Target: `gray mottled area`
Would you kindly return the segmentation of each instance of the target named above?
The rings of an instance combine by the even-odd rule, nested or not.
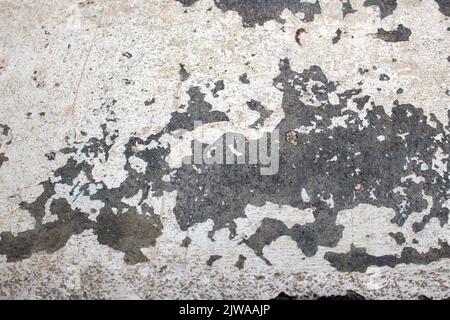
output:
[[[247,103],[248,107],[253,111],[259,112],[260,116],[257,121],[250,126],[252,128],[258,128],[263,127],[265,122],[273,113],[273,111],[269,110],[258,101],[252,100],[248,102]]]
[[[180,80],[183,82],[189,79],[190,75],[187,71],[184,64],[180,64],[180,71],[179,69]]]
[[[377,38],[387,42],[398,42],[409,41],[409,39],[412,33],[410,29],[406,27],[401,24],[399,24],[397,28],[394,30],[387,31],[380,27],[375,35],[376,39]]]
[[[211,90],[213,97],[217,98],[218,96],[219,98],[218,92],[224,90],[225,88],[224,82],[223,80],[219,80],[214,83],[214,88]]]
[[[393,13],[397,6],[397,0],[366,0],[363,5],[367,7],[372,6],[376,6],[379,8],[381,20],[388,16],[393,14]]]
[[[431,217],[437,217],[443,226],[448,220],[448,209],[442,206],[447,197],[448,177],[442,177],[432,169],[432,160],[439,147],[447,154],[449,150],[448,137],[441,124],[434,117],[430,126],[422,110],[410,105],[401,105],[395,102],[391,117],[387,115],[382,106],[373,104],[363,120],[356,113],[345,109],[350,93],[342,95],[338,106],[329,102],[329,93],[336,90],[336,84],[328,80],[319,67],[314,66],[300,73],[292,71],[287,60],[283,60],[280,65],[280,74],[274,81],[274,85],[284,93],[283,106],[285,117],[277,127],[282,138],[300,126],[311,126],[314,120],[318,130],[298,137],[298,143],[294,144],[285,139],[281,139],[280,152],[280,170],[275,176],[261,176],[257,165],[226,166],[222,165],[200,165],[201,174],[193,174],[192,168],[186,165],[179,169],[174,180],[178,192],[175,214],[182,231],[197,223],[212,219],[215,224],[213,231],[225,227],[230,229],[230,238],[235,236],[234,218],[245,216],[244,209],[249,204],[261,207],[268,201],[301,209],[314,208],[315,223],[296,230],[286,230],[279,225],[281,232],[264,233],[260,241],[251,238],[246,242],[257,252],[261,252],[261,246],[283,235],[288,235],[297,240],[296,232],[308,234],[300,237],[304,242],[299,245],[309,255],[313,255],[319,243],[326,242],[329,247],[334,247],[341,237],[341,230],[335,223],[337,213],[342,210],[352,208],[362,203],[391,208],[397,213],[392,222],[401,226],[412,212],[420,212],[429,207],[421,192],[433,198],[433,207],[422,223],[415,224],[416,231],[420,231]],[[307,89],[309,81],[320,82],[312,87],[313,96],[310,100],[317,100],[321,103],[319,107],[313,107],[300,101],[300,97]],[[330,128],[332,118],[346,116],[346,127]],[[401,179],[411,174],[424,177],[425,183],[417,183],[409,179]],[[298,194],[304,187],[311,199],[307,203]],[[330,207],[325,201],[332,196],[334,201],[334,207]],[[404,188],[405,195],[394,191],[397,187]],[[436,135],[443,135],[444,141],[434,141]],[[386,136],[383,142],[376,138],[381,135]],[[323,119],[317,122],[317,115]]]
[[[225,113],[218,111],[214,111],[212,105],[204,100],[205,96],[201,91],[199,87],[191,87],[187,92],[190,98],[186,112],[174,112],[170,121],[165,130],[169,132],[179,129],[184,129],[190,131],[194,130],[195,121],[201,121],[203,124],[215,122],[228,121],[229,119]],[[216,83],[217,92],[223,85],[223,81],[220,87],[220,83]]]
[[[283,94],[282,107],[285,116],[276,127],[280,135],[280,167],[276,174],[266,177],[259,173],[264,164],[246,164],[236,165],[210,164],[192,165],[185,163],[179,169],[171,170],[165,160],[171,148],[159,141],[162,136],[178,129],[193,130],[195,119],[207,123],[229,120],[224,113],[213,110],[198,87],[191,87],[188,91],[190,98],[187,109],[173,113],[169,122],[163,130],[144,139],[133,137],[125,144],[125,150],[127,178],[116,188],[109,188],[102,182],[96,182],[92,175],[91,159],[108,159],[109,152],[117,137],[117,132],[102,126],[103,138],[90,138],[86,142],[67,147],[65,151],[70,156],[65,165],[54,171],[52,177],[42,183],[43,193],[31,203],[22,203],[21,207],[30,212],[36,222],[35,228],[15,236],[9,233],[1,234],[0,253],[6,255],[9,261],[21,260],[38,251],[52,252],[63,246],[71,236],[92,228],[100,243],[125,253],[125,262],[132,264],[147,261],[140,249],[154,245],[164,227],[159,217],[145,201],[150,197],[160,197],[164,191],[177,191],[174,212],[179,228],[184,231],[196,224],[210,220],[215,224],[209,235],[214,240],[215,231],[224,228],[230,229],[229,238],[237,237],[235,219],[245,217],[245,208],[249,205],[260,207],[268,202],[300,209],[313,208],[314,222],[289,228],[281,221],[274,219],[264,219],[254,234],[245,235],[241,245],[249,246],[266,264],[271,263],[263,254],[264,247],[282,236],[289,236],[307,257],[315,256],[319,246],[334,248],[342,237],[343,227],[336,223],[337,213],[364,204],[393,209],[396,214],[391,222],[401,227],[411,214],[428,208],[430,213],[412,227],[418,233],[434,216],[443,225],[448,222],[449,209],[443,205],[448,198],[449,179],[433,169],[433,161],[439,149],[449,155],[449,138],[442,124],[433,115],[428,118],[421,109],[409,104],[393,102],[391,115],[387,114],[384,107],[370,101],[361,89],[353,89],[338,93],[338,85],[328,79],[319,66],[312,66],[300,72],[292,70],[288,59],[283,59],[279,65],[279,74],[272,83]],[[375,257],[366,254],[362,247],[343,254],[328,253],[325,258],[339,271],[365,271],[369,265],[395,266],[400,263],[414,263],[423,264],[449,257],[448,245],[441,241],[441,247],[422,254],[410,248],[404,248],[401,258],[391,256]],[[86,213],[73,210],[65,199],[55,199],[55,188],[59,183],[72,187],[71,196],[85,196],[104,203],[95,221],[88,219]],[[347,108],[348,102],[362,97],[360,109],[365,108],[367,112],[364,116]],[[45,207],[50,201],[52,214],[59,218],[54,223],[43,223]],[[132,158],[140,158],[146,165],[143,172],[135,170],[131,164]],[[256,100],[249,107],[268,117],[269,113]],[[141,194],[139,204],[131,206],[122,201]],[[344,118],[345,126],[333,126],[333,119]],[[89,182],[82,184],[74,181],[82,173]],[[243,268],[245,259],[242,255],[236,264],[236,268]],[[418,183],[408,177],[413,174],[424,180]],[[330,96],[334,93],[338,94],[338,102],[331,102]],[[314,128],[306,133],[298,131],[299,127]],[[170,172],[173,172],[170,182],[162,178]],[[303,199],[300,192],[303,188],[308,195],[308,199]],[[235,138],[250,142],[243,136],[235,133]],[[424,196],[432,197],[431,208]],[[402,187],[403,193],[394,190]],[[203,147],[215,147],[215,143]]]
[[[342,2],[342,9],[343,17],[345,18],[346,15],[355,13],[358,10],[354,10],[350,1],[351,0],[347,0]]]
[[[253,27],[257,24],[261,25],[270,20],[274,20],[284,24],[284,20],[280,17],[283,10],[288,9],[294,14],[296,14],[300,12],[304,14],[303,22],[308,22],[313,21],[316,14],[320,14],[321,10],[319,0],[313,3],[311,2],[295,0],[279,0],[275,1],[259,0],[215,0],[215,5],[223,11],[236,11],[242,18],[244,27]]]
[[[72,209],[66,199],[56,199],[51,202],[50,208],[50,212],[58,217],[57,221],[45,224],[40,224],[34,229],[14,235],[9,232],[0,233],[0,255],[6,255],[8,262],[15,262],[30,257],[32,253],[37,252],[44,251],[48,253],[53,253],[65,246],[66,243],[72,235],[80,234],[87,229],[92,228],[93,224],[88,218],[87,214]]]
[[[399,232],[393,233],[392,232],[388,234],[396,241],[397,245],[401,245],[405,243],[406,241],[405,237],[404,237],[403,233]]]
[[[435,0],[438,5],[439,5],[439,9],[441,13],[442,13],[446,16],[450,16],[450,0]]]
[[[123,204],[119,213],[114,213],[111,207],[106,207],[102,209],[100,214],[97,218],[97,222],[94,227],[94,231],[98,236],[98,240],[100,244],[108,245],[112,248],[125,252],[124,259],[126,263],[133,264],[144,262],[148,260],[139,248],[144,248],[152,246],[156,243],[156,239],[161,235],[162,225],[159,216],[153,213],[153,208],[148,207],[144,204],[142,208],[147,211],[140,215],[136,208],[130,207]]]
[[[325,258],[338,270],[344,272],[365,272],[369,266],[385,266],[394,267],[399,264],[408,264],[413,263],[422,265],[445,258],[450,258],[450,246],[445,242],[439,241],[440,248],[430,248],[426,253],[420,253],[414,248],[407,247],[402,250],[400,257],[393,255],[375,256],[368,254],[364,248],[359,248],[352,246],[351,251],[345,254],[341,254],[329,252],[325,254]]]

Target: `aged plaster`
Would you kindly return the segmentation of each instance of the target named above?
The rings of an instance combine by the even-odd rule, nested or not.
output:
[[[349,289],[367,298],[448,298],[450,284],[449,173],[449,28],[449,1],[333,0],[273,1],[264,7],[261,1],[202,0],[192,1],[61,1],[0,1],[0,109],[0,298],[226,298],[274,298],[282,292],[304,298],[345,294]],[[231,133],[247,143],[264,139],[264,132],[279,132],[280,167],[276,175],[260,176],[261,165],[188,164],[182,160],[192,156],[195,142],[212,150],[224,133]]]

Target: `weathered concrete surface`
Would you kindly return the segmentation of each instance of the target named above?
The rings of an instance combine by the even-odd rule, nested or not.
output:
[[[282,292],[302,298],[342,295],[350,290],[368,298],[450,297],[449,153],[450,47],[449,1],[436,0],[301,0],[241,1],[237,0],[61,1],[0,1],[0,279],[0,299],[29,298],[225,298],[274,298]],[[264,132],[279,132],[280,169],[273,175],[261,176],[261,164],[224,165],[216,164],[189,165],[181,160],[192,155],[194,139],[211,149],[225,132],[249,142],[262,138]]]

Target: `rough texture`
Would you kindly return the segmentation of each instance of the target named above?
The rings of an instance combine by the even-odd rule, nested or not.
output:
[[[343,0],[259,1],[232,0],[156,1],[55,1],[43,2],[0,2],[0,109],[0,298],[221,298],[334,299],[447,297],[450,288],[449,165],[449,41],[448,1]],[[268,141],[269,152],[279,156],[275,172],[263,176],[271,162],[251,162],[250,146]],[[221,155],[232,155],[233,165],[220,162]],[[198,147],[207,158],[197,164]],[[232,138],[222,145],[222,137]]]

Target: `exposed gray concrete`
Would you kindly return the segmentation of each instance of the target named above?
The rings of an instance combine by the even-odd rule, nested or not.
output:
[[[449,151],[450,79],[450,2],[437,0],[311,0],[235,1],[227,0],[57,1],[0,1],[0,169],[0,298],[126,298],[139,299],[252,298],[269,299],[283,293],[303,299],[354,293],[354,297],[408,299],[450,297]],[[264,143],[270,137],[270,163],[253,162],[250,146]],[[223,154],[243,163],[234,165],[217,162]],[[198,147],[205,149],[203,163],[196,163]],[[232,136],[232,144],[221,145],[222,137]]]

